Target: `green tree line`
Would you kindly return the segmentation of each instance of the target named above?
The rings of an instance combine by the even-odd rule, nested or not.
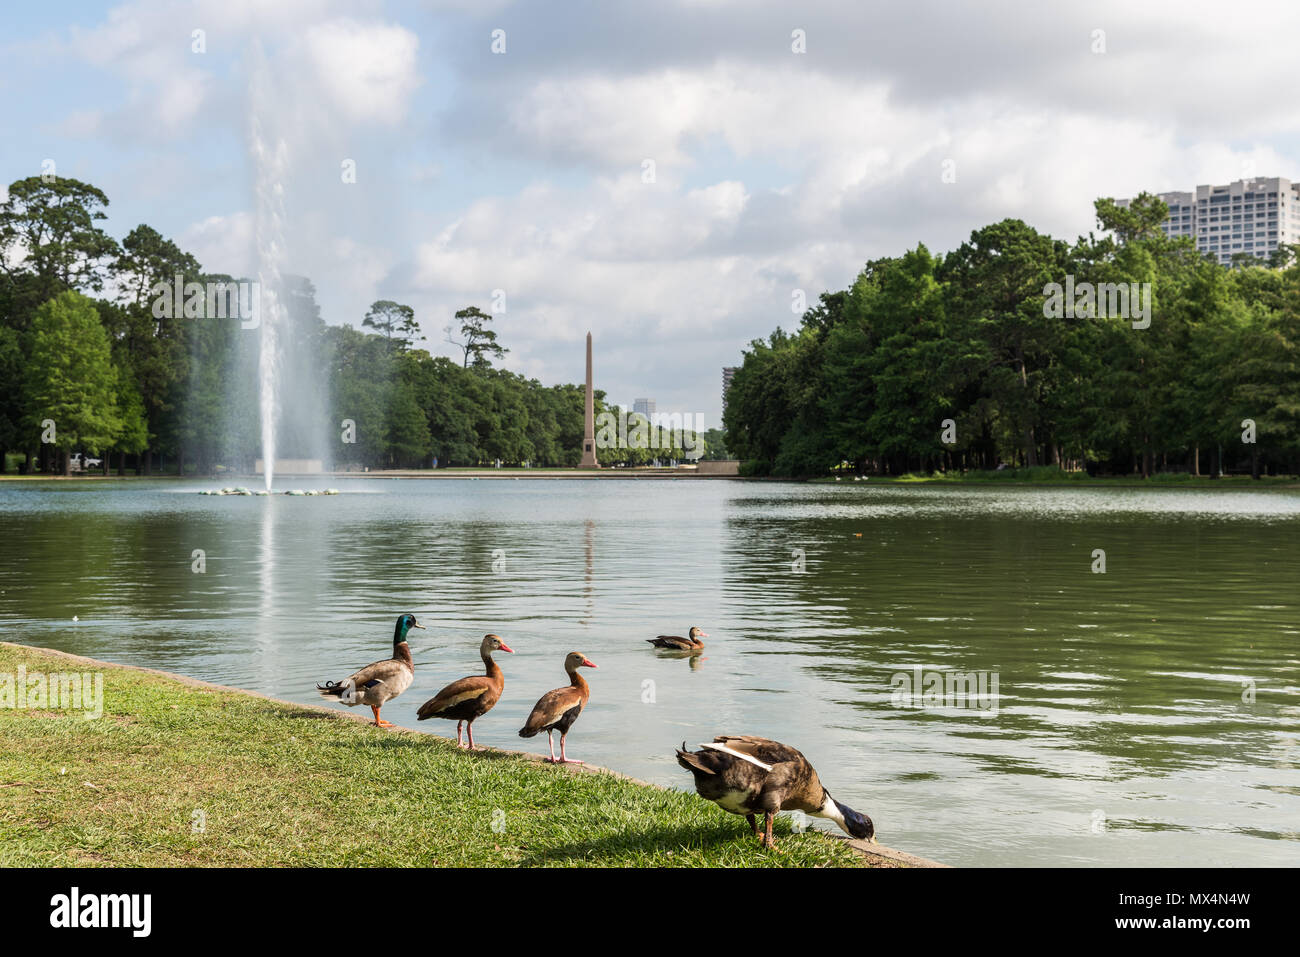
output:
[[[196,258],[146,224],[138,226],[119,242],[101,228],[109,200],[99,188],[70,178],[32,177],[12,183],[0,211],[0,415],[0,469],[12,452],[23,472],[67,473],[74,451],[100,456],[103,470],[211,474],[224,468],[248,473],[261,453],[258,402],[258,333],[238,320],[157,309],[158,283],[236,283],[229,275],[206,273]],[[285,310],[285,379],[297,385],[283,395],[277,448],[281,457],[320,455],[336,466],[374,468],[530,463],[537,467],[571,467],[579,463],[583,429],[583,386],[572,384],[549,386],[491,365],[506,354],[488,315],[472,305],[457,311],[447,337],[464,352],[460,362],[416,348],[419,327],[412,307],[390,300],[376,301],[357,327],[325,323],[309,279],[287,276],[275,293]],[[643,464],[658,452],[633,448],[601,450],[601,464]],[[606,410],[603,393],[597,391],[597,414]]]
[[[1240,256],[1229,269],[1198,253],[1191,238],[1168,239],[1159,228],[1168,210],[1158,198],[1144,194],[1125,208],[1106,198],[1095,203],[1100,232],[1067,244],[1011,219],[973,231],[969,240],[947,255],[934,255],[922,244],[898,257],[869,261],[848,290],[823,293],[792,333],[780,329],[750,345],[730,386],[724,418],[726,444],[748,474],[815,475],[844,467],[881,474],[1044,466],[1111,474],[1300,472],[1300,270],[1295,247],[1283,247],[1266,263]],[[1068,279],[1075,289],[1137,283],[1138,298],[1148,289],[1149,321],[1115,313],[1116,298],[1063,313],[1051,303],[1053,284],[1063,287]]]

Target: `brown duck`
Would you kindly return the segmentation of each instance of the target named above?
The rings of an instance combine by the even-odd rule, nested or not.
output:
[[[759,834],[756,815],[761,812],[765,817],[765,832],[760,839],[761,846],[776,847],[772,832],[774,814],[782,810],[795,810],[832,820],[853,837],[875,842],[875,829],[871,819],[834,800],[821,783],[816,771],[797,749],[762,737],[720,735],[696,752],[687,751],[685,743],[676,753],[678,763],[693,774],[697,793],[731,813],[745,815],[754,834]]]
[[[417,712],[419,721],[434,717],[457,721],[457,744],[462,747],[462,724],[468,735],[468,748],[473,751],[472,722],[487,712],[498,702],[504,686],[504,677],[501,669],[492,658],[492,651],[514,652],[498,636],[488,633],[480,644],[480,655],[486,666],[486,674],[462,678],[446,686],[433,698],[423,704]]]
[[[680,651],[701,651],[705,645],[698,639],[710,636],[695,625],[688,630],[688,637],[660,635],[655,638],[645,640],[658,648]]]
[[[393,654],[391,658],[370,664],[341,681],[329,681],[316,687],[322,697],[340,702],[348,706],[365,705],[371,707],[376,727],[391,727],[392,723],[380,718],[380,709],[383,704],[404,692],[413,681],[414,666],[407,639],[409,628],[424,628],[412,614],[404,614],[397,619],[393,642]]]
[[[578,672],[579,667],[598,667],[581,653],[572,652],[565,658],[565,670],[570,678],[570,684],[548,692],[539,699],[519,733],[521,738],[531,738],[544,729],[547,733],[551,763],[569,763],[582,764],[580,760],[568,759],[565,753],[565,741],[569,730],[587,703],[589,696],[589,685]],[[553,740],[553,731],[558,729],[561,733],[560,758],[556,759]]]

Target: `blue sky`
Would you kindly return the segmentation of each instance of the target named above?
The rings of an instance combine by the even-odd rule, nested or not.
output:
[[[748,340],[797,323],[788,306],[795,287],[808,295],[848,285],[866,260],[923,243],[949,250],[981,225],[1012,215],[1068,240],[1092,228],[1092,199],[1238,179],[1246,169],[1300,179],[1300,113],[1289,106],[1300,15],[1290,3],[1166,3],[858,4],[667,0],[663,3],[355,2],[320,0],[134,3],[23,4],[7,7],[0,49],[0,184],[40,172],[41,161],[102,188],[111,199],[109,231],[118,238],[143,221],[175,239],[210,269],[248,275],[256,271],[257,169],[249,146],[252,116],[285,151],[285,269],[312,278],[327,322],[357,324],[372,300],[390,297],[413,305],[432,351],[450,353],[441,332],[455,310],[505,290],[507,307],[496,319],[510,368],[549,383],[581,380],[584,332],[595,332],[597,383],[617,403],[652,395],[662,411],[702,412],[712,425],[720,413],[720,368],[737,362]],[[506,53],[490,51],[494,29],[506,30]],[[342,183],[340,167],[356,162],[357,183]],[[194,29],[205,30],[206,52],[191,51]],[[940,180],[944,160],[956,163],[957,182]],[[791,50],[794,30],[804,30],[806,53]],[[655,161],[655,182],[642,181],[645,159]]]

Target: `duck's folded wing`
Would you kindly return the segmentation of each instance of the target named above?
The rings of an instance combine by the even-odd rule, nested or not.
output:
[[[444,688],[433,698],[420,707],[417,715],[421,718],[437,714],[465,701],[482,696],[493,686],[487,676],[470,676],[453,682]]]
[[[659,635],[651,642],[661,646],[666,647],[687,648],[691,647],[691,641],[680,636]]]
[[[356,688],[373,687],[380,683],[390,681],[398,675],[403,669],[403,664],[390,658],[366,666],[349,677],[346,681],[351,681]]]
[[[769,765],[774,765],[786,762],[800,762],[805,760],[800,752],[795,749],[776,741],[758,736],[738,735],[719,735],[714,738],[714,743],[725,745],[733,750],[750,756]]]
[[[525,723],[524,730],[534,733],[558,721],[571,709],[581,705],[581,691],[571,686],[567,686],[548,692],[539,699]]]

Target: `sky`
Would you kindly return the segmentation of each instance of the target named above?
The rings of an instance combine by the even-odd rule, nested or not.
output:
[[[492,313],[509,369],[549,384],[583,381],[585,332],[594,332],[596,385],[616,404],[650,396],[661,412],[701,413],[709,427],[721,418],[721,367],[738,364],[749,341],[798,324],[797,302],[849,286],[866,261],[916,247],[951,251],[979,227],[1013,216],[1067,241],[1096,229],[1092,201],[1263,175],[1300,179],[1300,111],[1293,102],[1300,54],[1300,3],[1282,2],[904,2],[673,0],[646,2],[333,2],[329,0],[140,0],[119,4],[9,4],[0,43],[0,185],[42,172],[42,164],[100,187],[111,199],[105,228],[118,239],[143,222],[176,241],[212,272],[256,275],[259,174],[252,129],[281,151],[274,175],[284,194],[282,269],[312,279],[325,321],[358,325],[372,301],[388,298],[412,305],[431,353],[459,355],[443,334],[455,310],[472,304]]]

